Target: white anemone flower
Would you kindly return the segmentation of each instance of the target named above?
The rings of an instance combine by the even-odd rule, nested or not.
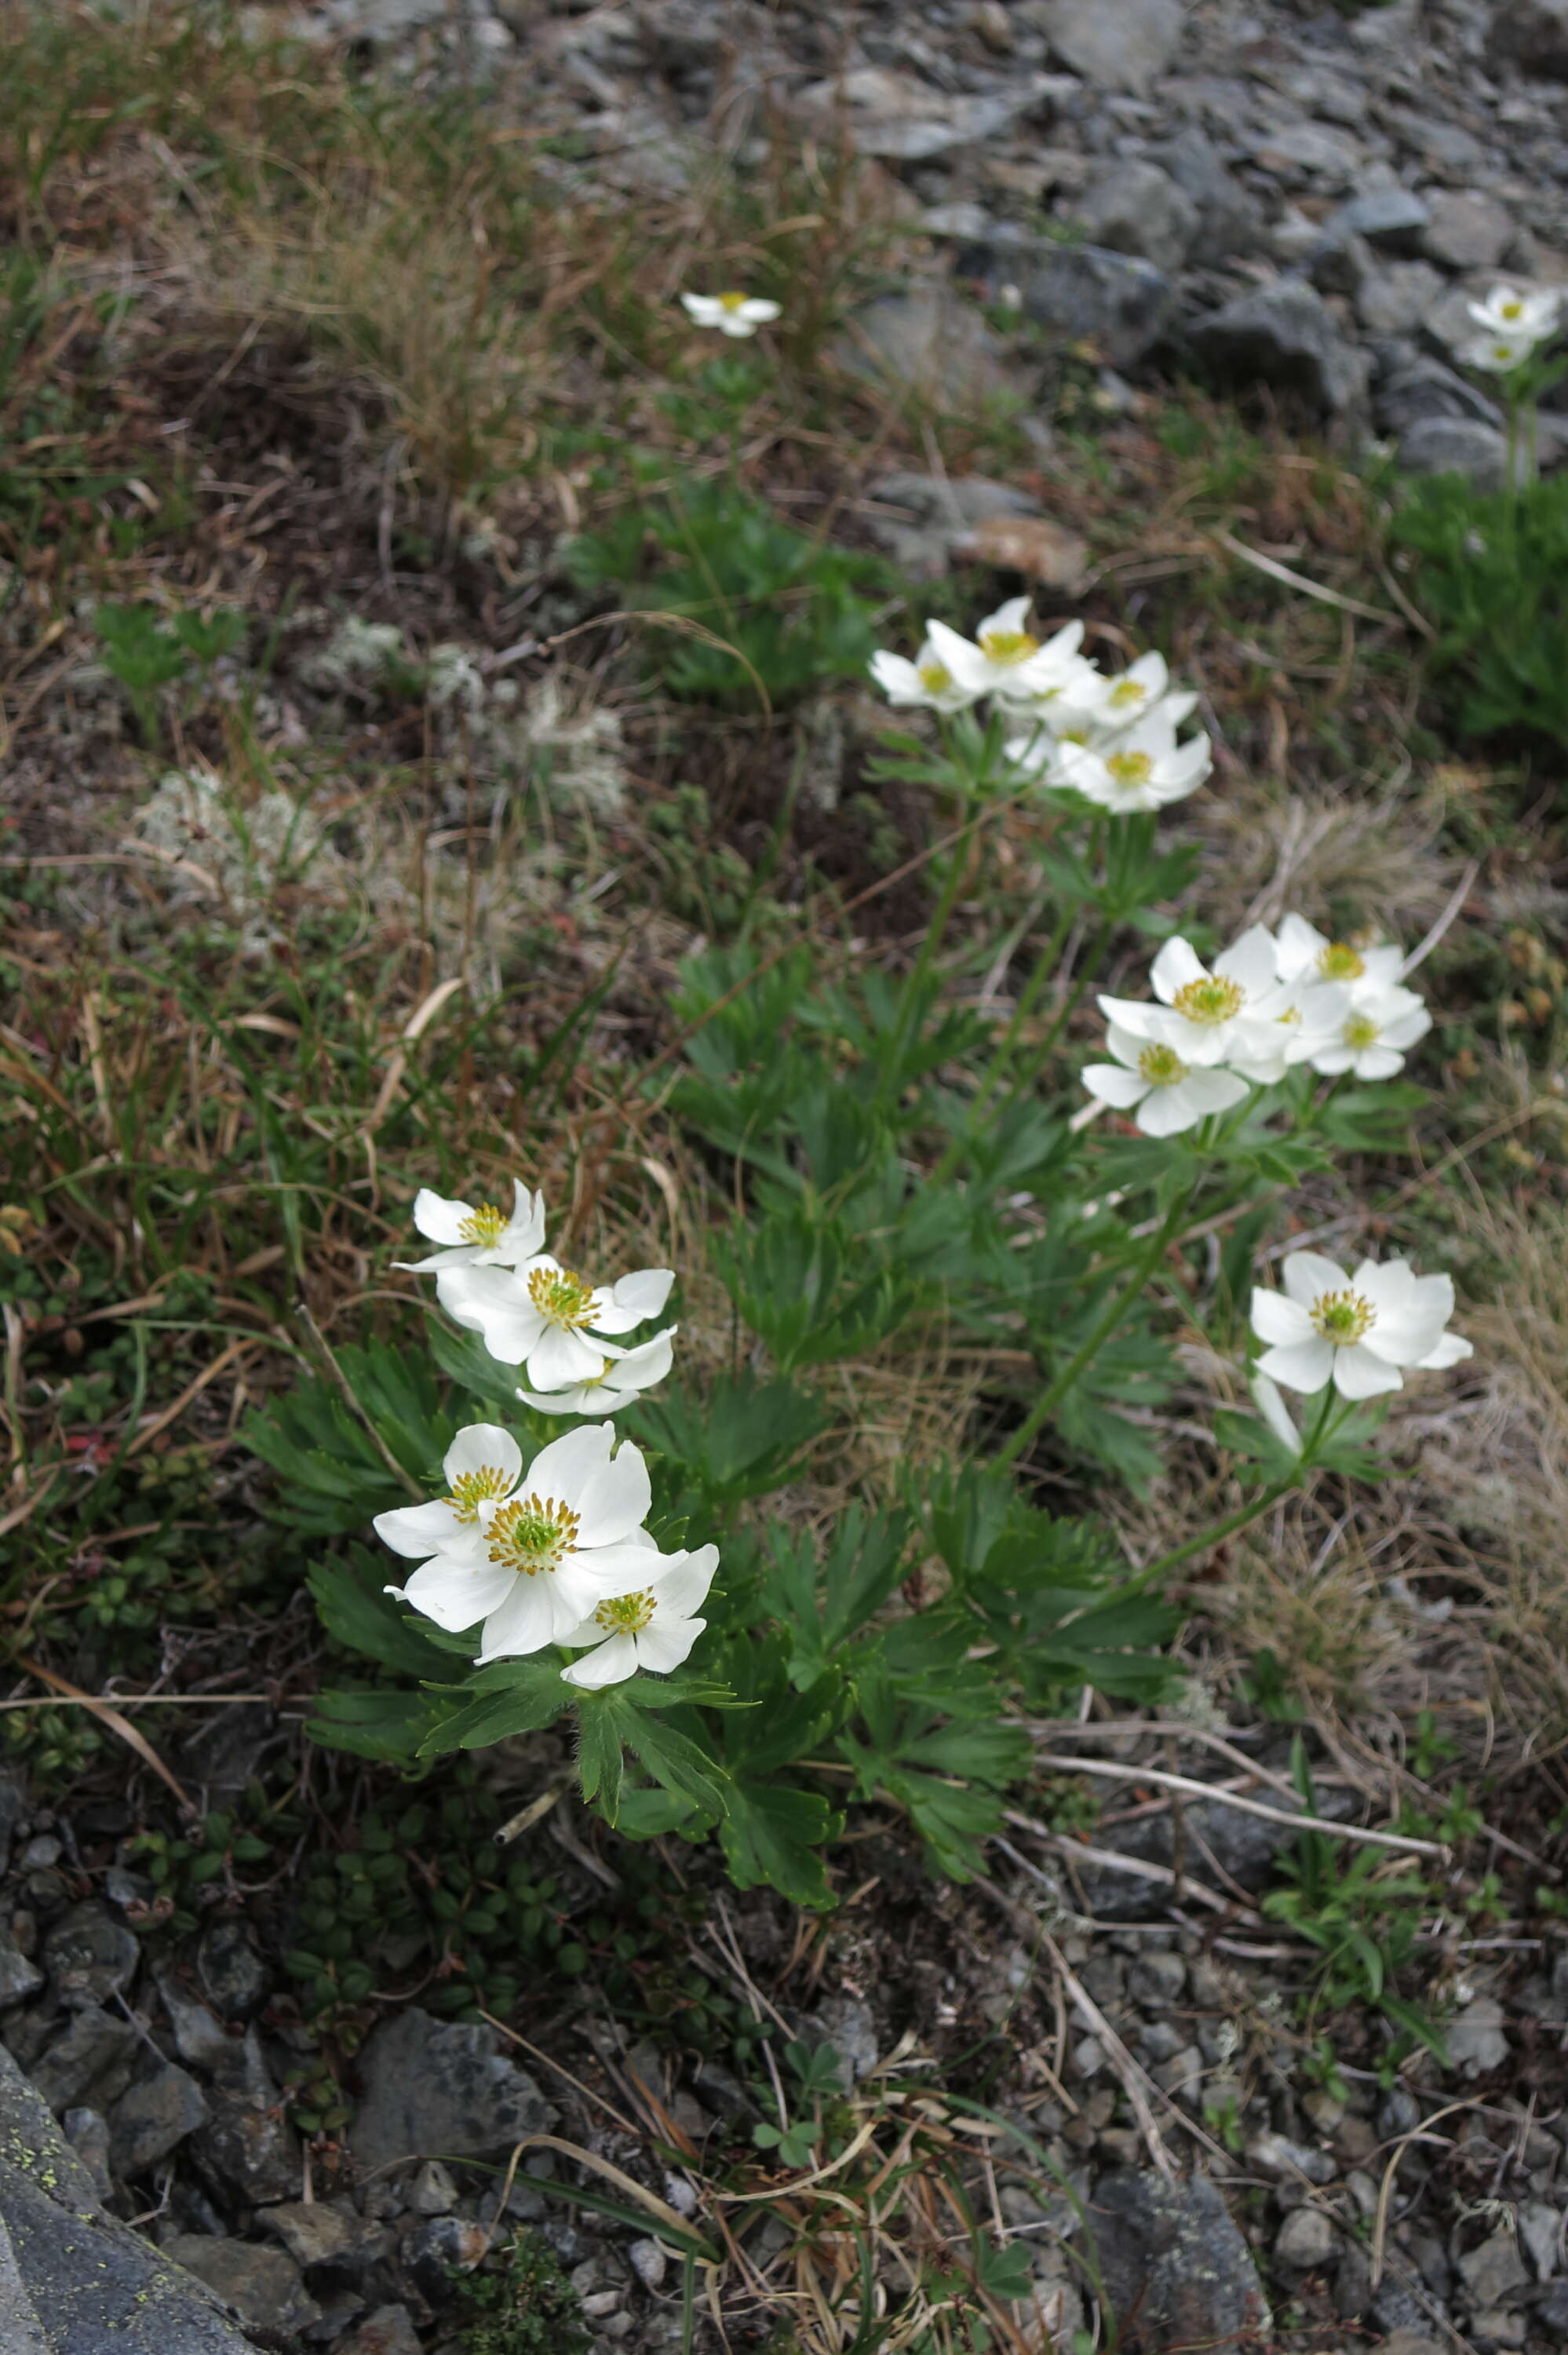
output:
[[[1557,290],[1520,291],[1509,284],[1498,284],[1482,302],[1467,304],[1468,316],[1493,339],[1541,341],[1554,334],[1558,327],[1562,296]]]
[[[1081,1074],[1084,1085],[1096,1100],[1131,1114],[1139,1132],[1160,1138],[1182,1133],[1207,1116],[1230,1109],[1248,1094],[1247,1082],[1227,1070],[1188,1064],[1168,1038],[1135,1035],[1112,1021],[1107,1028],[1107,1047],[1115,1062],[1087,1066]]]
[[[546,1213],[543,1193],[532,1193],[519,1181],[514,1181],[514,1202],[510,1215],[488,1201],[474,1204],[441,1198],[428,1188],[418,1190],[412,1213],[418,1233],[442,1247],[418,1263],[394,1263],[405,1272],[425,1273],[466,1266],[514,1267],[539,1253],[545,1239]]]
[[[482,1502],[502,1503],[511,1497],[522,1477],[524,1455],[515,1439],[499,1425],[473,1424],[460,1431],[442,1461],[448,1494],[426,1504],[390,1510],[374,1518],[376,1532],[398,1555],[421,1561],[437,1555],[479,1561],[484,1557],[478,1509]]]
[[[1511,336],[1486,333],[1461,346],[1459,357],[1468,365],[1488,373],[1500,375],[1512,373],[1532,357],[1539,339],[1533,336]]]
[[[744,292],[730,291],[711,297],[684,292],[679,299],[694,324],[716,330],[731,338],[753,337],[760,325],[770,323],[780,315],[780,304],[766,298],[748,297]]]
[[[1255,1371],[1249,1385],[1253,1399],[1260,1415],[1276,1436],[1293,1456],[1298,1456],[1302,1449],[1302,1437],[1277,1384],[1266,1376]]]
[[[652,1500],[645,1459],[630,1442],[615,1452],[613,1424],[586,1425],[546,1445],[524,1473],[517,1450],[501,1462],[483,1425],[461,1434],[493,1459],[477,1466],[479,1475],[513,1475],[510,1492],[473,1494],[477,1531],[463,1527],[461,1548],[439,1550],[409,1576],[406,1585],[385,1590],[454,1634],[483,1622],[478,1661],[531,1653],[566,1637],[607,1598],[657,1575],[663,1560],[642,1523]],[[390,1513],[376,1519],[378,1533],[408,1516]]]
[[[610,1362],[599,1337],[619,1337],[662,1312],[675,1278],[671,1269],[647,1269],[624,1276],[610,1285],[599,1285],[543,1252],[512,1272],[494,1269],[448,1268],[437,1275],[438,1298],[458,1324],[480,1334],[489,1353],[502,1363],[523,1367],[529,1387],[544,1393],[597,1381]]]
[[[1085,745],[1065,741],[1059,749],[1053,782],[1075,789],[1089,801],[1118,816],[1148,812],[1187,797],[1203,783],[1213,764],[1210,738],[1201,733],[1181,743],[1168,718],[1157,705],[1142,721],[1136,721],[1113,738]]]
[[[1277,966],[1281,979],[1293,980],[1306,976],[1327,982],[1383,989],[1399,981],[1404,955],[1397,944],[1385,943],[1359,949],[1347,942],[1331,940],[1297,913],[1285,916],[1277,937]]]
[[[1108,1020],[1141,1038],[1167,1040],[1184,1062],[1204,1066],[1221,1065],[1246,1017],[1256,1019],[1258,1010],[1277,985],[1275,939],[1263,925],[1254,925],[1219,956],[1210,972],[1185,939],[1176,935],[1164,943],[1150,968],[1150,981],[1160,1004],[1100,996],[1098,1003]]]
[[[561,1640],[569,1645],[594,1646],[563,1670],[565,1681],[592,1691],[624,1680],[641,1668],[666,1674],[685,1661],[707,1621],[694,1614],[706,1596],[718,1563],[718,1549],[711,1544],[696,1551],[659,1558],[659,1571],[637,1589],[605,1599]]]
[[[953,680],[977,695],[991,694],[1009,705],[1035,705],[1071,673],[1082,635],[1082,623],[1072,623],[1044,643],[1029,628],[1031,599],[1026,594],[1008,602],[980,623],[974,644],[939,621],[927,623],[927,642]]]
[[[1351,1004],[1351,993],[1345,986],[1318,982],[1308,974],[1278,983],[1248,1008],[1226,1052],[1230,1066],[1258,1084],[1275,1084],[1295,1065],[1309,1061],[1334,1040]]]
[[[1351,995],[1350,1006],[1328,1039],[1316,1045],[1308,1059],[1314,1070],[1326,1076],[1350,1073],[1362,1081],[1391,1078],[1404,1067],[1406,1051],[1432,1028],[1432,1018],[1418,993],[1396,986],[1379,989],[1357,988]]]
[[[673,1341],[680,1327],[673,1325],[637,1348],[623,1350],[608,1342],[601,1345],[607,1362],[603,1374],[553,1393],[537,1393],[519,1386],[516,1396],[536,1411],[552,1415],[615,1413],[664,1380],[670,1371]]]
[[[873,678],[895,708],[924,708],[948,714],[969,708],[977,699],[978,690],[959,685],[948,672],[927,633],[913,662],[888,650],[878,650],[873,656],[869,666]]]
[[[1446,1369],[1472,1354],[1469,1342],[1446,1330],[1454,1308],[1453,1284],[1448,1275],[1417,1276],[1403,1258],[1382,1264],[1365,1259],[1349,1277],[1334,1262],[1305,1250],[1286,1256],[1282,1269],[1283,1291],[1254,1289],[1250,1312],[1253,1329],[1269,1346],[1257,1362],[1257,1373],[1306,1395],[1319,1392],[1331,1380],[1341,1397],[1358,1401],[1403,1388],[1404,1369]]]

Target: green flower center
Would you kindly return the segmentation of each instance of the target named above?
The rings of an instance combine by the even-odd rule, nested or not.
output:
[[[938,662],[931,662],[919,666],[917,675],[921,686],[927,694],[936,695],[946,691],[952,684],[950,675],[945,666]]]
[[[1129,677],[1123,677],[1113,686],[1107,701],[1111,708],[1125,709],[1140,704],[1146,698],[1148,690],[1142,682]]]
[[[562,1502],[533,1496],[501,1506],[487,1530],[489,1561],[513,1572],[531,1577],[542,1572],[554,1572],[574,1545],[579,1517]]]
[[[1346,943],[1337,942],[1326,944],[1316,959],[1318,972],[1327,979],[1333,981],[1352,981],[1361,977],[1365,971],[1364,960],[1355,949]]]
[[[1493,346],[1493,357],[1500,363],[1509,364],[1515,360],[1515,346],[1505,341],[1500,341]]]
[[[481,1502],[503,1497],[510,1485],[507,1475],[497,1467],[486,1466],[457,1476],[447,1500],[461,1523],[473,1524],[478,1520],[478,1508]]]
[[[1504,302],[1500,306],[1501,316],[1509,320],[1516,320],[1523,315],[1523,304],[1520,299],[1514,298]]]
[[[1110,754],[1106,762],[1107,773],[1117,784],[1128,787],[1142,785],[1148,783],[1153,773],[1153,759],[1149,753],[1141,751],[1122,751]]]
[[[1341,1035],[1344,1044],[1358,1052],[1375,1046],[1380,1035],[1379,1027],[1375,1021],[1364,1015],[1351,1017],[1343,1026]]]
[[[1039,641],[1030,633],[1019,631],[990,631],[982,634],[980,640],[980,648],[989,660],[999,666],[1010,666],[1021,664],[1039,650]]]
[[[610,1635],[637,1633],[646,1627],[654,1616],[656,1606],[652,1591],[643,1591],[608,1599],[597,1607],[593,1615],[598,1625]]]
[[[466,1243],[492,1248],[498,1243],[505,1231],[507,1223],[506,1214],[500,1208],[489,1203],[482,1203],[461,1220],[459,1231]]]
[[[548,1322],[568,1331],[590,1322],[594,1305],[594,1288],[584,1277],[567,1268],[550,1269],[535,1269],[528,1278],[529,1295],[535,1309]]]
[[[749,298],[744,292],[731,291],[721,293],[717,298],[722,308],[730,313],[736,313],[743,307]]]
[[[1172,1047],[1165,1043],[1150,1043],[1139,1051],[1137,1067],[1139,1076],[1156,1088],[1174,1085],[1188,1076],[1188,1068]]]
[[[1319,1335],[1336,1347],[1348,1347],[1359,1342],[1375,1322],[1375,1309],[1364,1297],[1348,1289],[1321,1295],[1314,1303],[1310,1312],[1312,1324]]]
[[[1174,1009],[1190,1022],[1205,1027],[1216,1027],[1234,1018],[1244,1003],[1245,993],[1237,982],[1218,975],[1199,976],[1180,988],[1173,1001]]]

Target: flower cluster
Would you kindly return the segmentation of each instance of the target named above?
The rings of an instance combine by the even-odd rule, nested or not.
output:
[[[983,620],[972,642],[941,622],[930,622],[914,662],[884,649],[872,659],[871,674],[894,706],[951,714],[990,697],[1019,726],[1004,751],[1017,773],[1075,791],[1096,806],[1120,816],[1146,812],[1183,798],[1203,783],[1213,763],[1208,736],[1179,737],[1196,705],[1196,695],[1173,689],[1165,662],[1157,652],[1145,655],[1112,677],[1082,653],[1083,623],[1075,620],[1044,641],[1030,627],[1030,599],[1019,596]]]
[[[640,1668],[666,1671],[684,1660],[705,1623],[696,1614],[718,1563],[715,1547],[662,1555],[644,1524],[652,1492],[644,1457],[607,1422],[579,1428],[545,1446],[525,1471],[519,1444],[499,1425],[473,1424],[459,1433],[442,1465],[447,1493],[432,1502],[380,1514],[374,1526],[394,1551],[418,1563],[403,1586],[386,1590],[452,1633],[482,1624],[478,1662],[534,1653],[553,1643],[588,1651],[562,1672],[569,1683],[595,1689],[625,1679]],[[674,1279],[670,1269],[645,1269],[599,1285],[545,1252],[545,1199],[515,1183],[512,1211],[418,1191],[413,1209],[417,1230],[439,1248],[404,1269],[435,1274],[440,1304],[503,1364],[524,1369],[535,1388],[518,1387],[517,1397],[546,1415],[614,1413],[669,1373],[676,1326],[631,1348],[612,1339],[662,1312]]]
[[[1467,304],[1468,314],[1481,331],[1461,353],[1467,363],[1490,374],[1510,374],[1530,359],[1541,345],[1551,340],[1558,331],[1563,296],[1556,290],[1520,292],[1504,283],[1494,288],[1484,302]]]
[[[1351,1073],[1365,1081],[1391,1077],[1402,1068],[1406,1051],[1430,1028],[1430,1017],[1419,995],[1401,984],[1402,953],[1393,944],[1362,948],[1329,939],[1294,913],[1274,933],[1262,924],[1252,926],[1208,968],[1180,935],[1165,943],[1150,969],[1154,1002],[1101,996],[1110,1061],[1086,1067],[1083,1082],[1097,1100],[1131,1114],[1139,1131],[1150,1136],[1171,1136],[1241,1103],[1252,1086],[1276,1083],[1298,1063],[1326,1076]]]

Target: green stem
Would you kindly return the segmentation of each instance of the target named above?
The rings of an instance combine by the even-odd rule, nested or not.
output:
[[[1128,1283],[1118,1292],[1075,1356],[1042,1393],[1032,1411],[993,1459],[1000,1469],[1012,1465],[1034,1439],[1053,1411],[1108,1339],[1161,1259],[1188,1210],[1196,1187],[1190,1185],[1182,1189],[1135,1263]]]
[[[1099,967],[1114,927],[1111,918],[1103,920],[1068,994],[1035,1050],[1031,1068],[1020,1075],[1010,1090],[1000,1109],[999,1117],[1005,1116],[1029,1084],[1043,1071],[1063,1033],[1070,1022]]]
[[[1128,1585],[1136,1590],[1155,1583],[1172,1569],[1197,1553],[1209,1551],[1266,1514],[1281,1498],[1301,1484],[1302,1476],[1312,1469],[1318,1451],[1338,1421],[1351,1411],[1348,1405],[1338,1418],[1332,1415],[1336,1396],[1331,1382],[1326,1386],[1315,1424],[1307,1438],[1298,1461],[1289,1476],[1268,1486],[1258,1497],[1139,1571]]]
[[[897,1090],[899,1071],[917,1022],[926,984],[952,914],[963,879],[967,858],[967,846],[955,847],[934,915],[922,941],[916,962],[904,990],[897,1025],[884,1063],[875,1098],[877,1108],[885,1108]]]

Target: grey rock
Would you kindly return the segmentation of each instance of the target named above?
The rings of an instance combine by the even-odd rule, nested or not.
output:
[[[1179,0],[1120,0],[1111,8],[1101,0],[1053,0],[1039,16],[1058,61],[1098,87],[1145,98],[1173,63],[1181,41],[1184,15]]]
[[[1225,2344],[1260,2338],[1267,2325],[1267,2307],[1250,2252],[1216,2187],[1202,2176],[1172,2184],[1152,2170],[1116,2169],[1098,2179],[1087,2215],[1108,2300],[1122,2327],[1121,2347],[1129,2354],[1160,2355],[1172,2347]]]
[[[320,2265],[339,2264],[359,2251],[367,2237],[365,2222],[348,2202],[307,2202],[291,2201],[268,2206],[259,2213],[257,2222],[277,2236],[294,2263],[304,2272]]]
[[[1182,1955],[1171,1950],[1151,1949],[1135,1959],[1128,1976],[1128,1997],[1133,2003],[1159,2009],[1177,2002],[1187,1989],[1187,1966]]]
[[[131,2055],[138,2041],[131,2022],[107,2014],[95,2006],[84,2006],[71,2016],[61,2033],[51,2041],[30,2069],[31,2079],[50,2108],[58,2112],[90,2100],[95,2107],[104,2108],[122,2093],[131,2077]]]
[[[409,2191],[408,2205],[415,2212],[425,2215],[449,2214],[457,2205],[459,2197],[458,2187],[450,2171],[439,2159],[429,2159],[419,2168]]]
[[[1172,318],[1176,305],[1175,289],[1167,276],[1144,261],[1092,245],[1047,248],[1019,281],[1025,314],[1065,340],[1094,342],[1113,367],[1125,368],[1139,359],[1159,341]]]
[[[24,1792],[20,1783],[14,1775],[0,1775],[0,1880],[4,1879],[9,1869],[12,1845],[24,1817]]]
[[[1446,2344],[1418,2330],[1396,2328],[1382,2344],[1377,2355],[1450,2355]]]
[[[98,2005],[131,1986],[141,1955],[134,1933],[90,1899],[71,1907],[53,1923],[43,1943],[43,1963],[55,1994],[68,2006]]]
[[[1415,2096],[1403,2084],[1393,2086],[1378,2105],[1375,2123],[1378,2136],[1384,2142],[1395,2140],[1418,2129],[1422,2114],[1420,2105]]]
[[[420,29],[442,23],[449,16],[445,0],[327,0],[326,16],[333,27],[354,40],[373,44],[391,44]]]
[[[1372,2292],[1370,2261],[1366,2253],[1356,2243],[1348,2243],[1340,2250],[1335,2265],[1332,2287],[1332,2299],[1336,2315],[1343,2321],[1356,2321],[1366,2313],[1371,2306]]]
[[[113,2188],[110,2166],[109,2127],[104,2118],[90,2107],[79,2106],[67,2110],[61,2122],[64,2134],[90,2176],[99,2200],[108,2201]]]
[[[992,141],[1031,103],[1028,88],[951,96],[923,81],[877,67],[866,67],[810,86],[798,97],[798,109],[810,119],[843,129],[854,149],[863,155],[889,162],[919,163],[952,151]]]
[[[1198,208],[1199,246],[1205,261],[1212,263],[1235,254],[1250,252],[1262,241],[1263,214],[1259,203],[1229,169],[1210,140],[1193,125],[1150,151],[1152,158]]]
[[[1420,261],[1385,264],[1364,272],[1354,296],[1358,317],[1362,326],[1373,335],[1399,335],[1416,328],[1428,314],[1442,291],[1443,281],[1434,266]]]
[[[1468,2321],[1468,2336],[1475,2346],[1491,2355],[1493,2350],[1522,2350],[1527,2342],[1528,2325],[1524,2314],[1503,2309],[1483,2309],[1472,2314]]]
[[[1563,2246],[1563,2213],[1542,2199],[1521,2204],[1517,2214],[1518,2237],[1528,2254],[1539,2279],[1543,2281],[1552,2278],[1560,2269]]]
[[[1180,2048],[1168,2061],[1158,2065],[1152,2072],[1155,2081],[1162,2090],[1175,2098],[1195,2101],[1203,2077],[1203,2059],[1201,2050],[1193,2043]]]
[[[1327,2153],[1277,2133],[1264,2132],[1251,2138],[1245,2147],[1248,2161],[1269,2174],[1287,2179],[1299,2174],[1311,2183],[1320,2185],[1331,2181],[1338,2170]]]
[[[249,2019],[262,2007],[270,1990],[269,1975],[245,1924],[236,1920],[221,1920],[211,1924],[202,1937],[197,1953],[197,1972],[202,1989],[216,2010],[227,2020]]]
[[[421,2355],[421,2342],[408,2307],[400,2304],[382,2306],[363,2319],[349,2338],[340,2343],[335,2355]]]
[[[1196,324],[1191,338],[1195,354],[1215,375],[1231,381],[1260,380],[1298,397],[1320,413],[1337,417],[1358,410],[1364,400],[1369,371],[1366,357],[1346,341],[1328,307],[1310,286],[1280,280],[1241,295]]]
[[[207,2007],[189,1995],[167,1971],[158,1973],[157,1985],[179,2059],[188,2064],[210,2073],[223,2067],[236,2049],[225,2026]]]
[[[1423,238],[1431,216],[1426,202],[1412,192],[1398,186],[1367,192],[1341,205],[1324,225],[1324,236],[1336,240],[1353,234],[1361,237],[1376,251],[1402,258],[1414,258],[1423,252]]]
[[[0,2009],[7,2009],[37,1993],[44,1985],[44,1975],[37,1966],[16,1945],[8,1933],[0,1931]]]
[[[660,2243],[649,2238],[639,2238],[630,2243],[627,2252],[628,2260],[638,2278],[650,2292],[656,2292],[662,2286],[667,2266],[666,2252]]]
[[[1507,443],[1498,428],[1474,419],[1436,416],[1417,420],[1403,432],[1399,443],[1399,462],[1409,473],[1425,474],[1460,474],[1489,493],[1502,488],[1507,477]]]
[[[1115,251],[1138,256],[1168,272],[1179,269],[1192,251],[1199,233],[1200,217],[1197,206],[1170,176],[1155,164],[1134,159],[1120,165],[1094,183],[1071,205],[1072,215],[1083,227],[1092,243]]]
[[[1305,2205],[1287,2216],[1276,2239],[1273,2253],[1277,2264],[1298,2272],[1316,2271],[1330,2263],[1339,2243],[1331,2219],[1319,2209]]]
[[[415,2228],[403,2243],[402,2257],[407,2275],[431,2305],[439,2305],[450,2296],[450,2274],[475,2271],[491,2246],[488,2229],[471,2220],[450,2215],[430,2218]]]
[[[845,2092],[874,2069],[879,2054],[879,2041],[871,2007],[862,1998],[842,1994],[827,1997],[802,2026],[811,2042],[831,2047],[838,2058],[840,2081]]]
[[[974,475],[942,479],[906,471],[879,477],[869,487],[875,508],[864,519],[874,539],[894,558],[907,579],[937,579],[948,570],[955,541],[985,518],[996,516],[1025,517],[1039,514],[1038,503],[1007,485]]]
[[[294,2333],[308,2328],[322,2318],[322,2308],[305,2288],[293,2261],[279,2249],[230,2238],[178,2234],[166,2244],[166,2254],[207,2284],[248,2329]]]
[[[1514,224],[1509,213],[1494,200],[1475,193],[1445,190],[1433,197],[1423,243],[1427,258],[1455,271],[1497,267],[1514,238]]]
[[[1503,2029],[1504,2015],[1501,2006],[1491,1997],[1479,1997],[1457,2017],[1447,2030],[1449,2060],[1461,2075],[1473,2079],[1502,2065],[1510,2055],[1510,2042]]]
[[[299,2139],[283,2114],[282,2098],[269,2072],[255,2029],[249,2029],[240,2045],[233,2048],[208,2095],[209,2115],[192,2146],[203,2163],[228,2189],[252,2203],[285,2200],[300,2182]]]
[[[250,2343],[231,2327],[207,2292],[127,2227],[104,2213],[90,2170],[56,2126],[46,2105],[4,2051],[0,2051],[0,2344],[8,2355],[101,2355],[111,2346],[118,2355],[251,2355]]]
[[[207,2119],[207,2107],[196,2080],[178,2065],[144,2055],[132,2082],[109,2113],[113,2169],[122,2177],[132,2175],[160,2160]]]
[[[1492,12],[1486,40],[1486,59],[1491,67],[1510,66],[1555,80],[1568,80],[1568,0],[1501,0]]]
[[[1001,400],[1024,399],[1024,383],[1007,363],[1001,343],[977,312],[944,287],[885,297],[859,312],[834,347],[834,356],[850,372],[877,379],[904,398],[913,392],[951,412],[970,411]]]
[[[1275,125],[1252,144],[1253,160],[1266,172],[1287,185],[1321,189],[1340,188],[1354,182],[1363,171],[1367,154],[1362,143],[1347,131],[1318,123],[1302,121]]]
[[[1393,2335],[1403,2331],[1415,2337],[1424,2336],[1428,2323],[1427,2310],[1405,2284],[1392,2273],[1386,2273],[1372,2301],[1371,2317],[1380,2328]]]
[[[1511,2300],[1514,2293],[1529,2286],[1530,2276],[1511,2233],[1499,2231],[1458,2260],[1458,2270],[1475,2308],[1505,2307]]]
[[[412,2006],[376,2029],[359,2058],[363,2094],[346,2139],[360,2168],[371,2169],[416,2157],[495,2157],[531,2134],[550,2129],[558,2115],[532,2078],[498,2050],[497,2033],[484,2026],[441,2023]]]
[[[1553,2284],[1534,2309],[1534,2319],[1549,2337],[1560,2343],[1568,2342],[1568,2279]]]
[[[1403,358],[1382,376],[1374,392],[1374,418],[1381,431],[1402,432],[1420,420],[1433,417],[1468,418],[1499,427],[1502,422],[1501,412],[1484,392],[1439,360],[1421,354]]]
[[[1137,2032],[1135,2040],[1139,2053],[1148,2063],[1169,2062],[1181,2048],[1181,2031],[1170,2021],[1158,2020],[1147,2023]]]

